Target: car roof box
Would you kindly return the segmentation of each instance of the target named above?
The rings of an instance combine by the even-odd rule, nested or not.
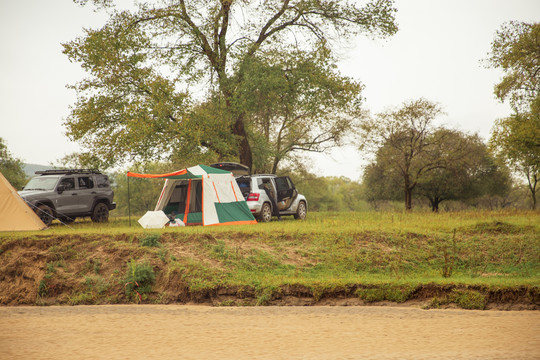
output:
[[[219,163],[212,164],[209,166],[216,168],[232,172],[234,176],[252,175],[251,174],[250,169],[246,166],[238,163],[228,162],[223,162]]]

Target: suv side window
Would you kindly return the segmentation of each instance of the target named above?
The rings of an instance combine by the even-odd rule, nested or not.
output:
[[[78,180],[79,189],[91,189],[94,187],[94,183],[91,177],[79,177]]]
[[[64,190],[71,190],[75,188],[75,183],[74,178],[64,178],[60,181],[59,186],[62,185],[64,186]]]
[[[288,177],[277,177],[276,179],[275,177],[276,187],[278,190],[278,191],[292,188],[292,185]]]
[[[110,183],[107,176],[103,176],[97,176],[96,179],[96,184],[98,188],[106,188],[110,187]]]

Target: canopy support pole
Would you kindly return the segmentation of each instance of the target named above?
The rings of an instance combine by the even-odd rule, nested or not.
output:
[[[129,227],[131,227],[131,216],[130,199],[130,185],[129,176],[127,176],[127,180],[128,196],[128,219]]]

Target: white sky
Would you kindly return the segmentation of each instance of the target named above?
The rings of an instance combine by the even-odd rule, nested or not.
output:
[[[493,94],[493,86],[501,78],[501,71],[484,68],[480,60],[486,58],[496,31],[503,22],[514,20],[530,22],[540,22],[540,0],[396,0],[399,33],[387,40],[356,39],[347,49],[342,50],[343,59],[339,66],[343,73],[360,81],[365,85],[366,109],[376,113],[420,97],[441,103],[447,115],[440,119],[444,124],[488,138],[494,120],[510,113],[509,105],[498,103]],[[75,102],[75,92],[66,88],[66,84],[73,84],[85,76],[79,65],[70,63],[62,51],[61,43],[67,42],[82,34],[82,27],[97,27],[105,21],[105,17],[92,11],[91,7],[81,8],[70,0],[0,0],[0,136],[6,141],[10,152],[25,162],[46,165],[78,149],[78,145],[69,141],[65,135],[62,124],[69,113],[69,106]],[[343,176],[356,180],[361,176],[362,155],[352,146],[333,151],[331,155],[313,155],[313,170],[321,174]]]

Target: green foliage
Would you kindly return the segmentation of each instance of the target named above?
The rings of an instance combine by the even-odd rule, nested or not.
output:
[[[73,294],[68,297],[68,303],[73,306],[78,305],[85,305],[90,304],[94,301],[94,297],[91,293],[85,292],[81,292],[83,293],[77,293]]]
[[[134,296],[135,293],[139,294],[143,294],[151,291],[152,286],[155,280],[155,274],[153,268],[150,264],[146,263],[139,263],[132,259],[131,261],[127,263],[127,271],[124,278],[125,286],[125,291],[127,295]]]
[[[526,178],[532,202],[532,209],[536,208],[537,199],[536,196],[540,181],[540,111],[535,113],[528,113],[518,114],[502,119],[496,121],[492,131],[491,145],[495,152],[510,165],[513,169]]]
[[[407,301],[412,293],[416,288],[413,286],[402,285],[404,286],[394,285],[385,284],[383,285],[379,285],[375,287],[369,288],[361,288],[356,290],[356,296],[363,300],[367,302],[390,301],[400,303]]]
[[[401,187],[404,193],[405,207],[409,211],[412,207],[412,193],[418,183],[426,173],[441,166],[443,161],[440,156],[431,156],[444,146],[443,141],[435,141],[437,129],[434,124],[434,120],[443,113],[439,104],[423,99],[413,101],[404,103],[401,108],[385,112],[377,115],[377,119],[366,123],[362,126],[360,146],[361,149],[372,149],[376,155],[376,162],[391,169],[400,179]]]
[[[46,283],[44,280],[40,280],[38,287],[38,296],[43,297],[47,296],[48,292],[48,288]]]
[[[128,160],[154,160],[171,156],[171,148],[186,157],[212,153],[222,157],[238,157],[239,161],[251,167],[253,158],[250,136],[255,133],[250,121],[255,119],[240,95],[246,88],[242,86],[252,73],[241,66],[255,59],[287,57],[293,47],[308,59],[317,57],[320,49],[330,63],[317,69],[332,69],[336,61],[331,57],[332,39],[346,40],[360,33],[382,37],[393,35],[397,31],[393,2],[389,0],[372,1],[361,7],[352,3],[294,0],[284,3],[278,0],[260,0],[249,2],[223,2],[221,6],[200,0],[192,0],[179,3],[145,3],[136,11],[111,11],[109,20],[101,29],[85,31],[85,35],[63,45],[65,54],[73,61],[80,63],[89,76],[73,86],[79,96],[66,122],[67,136],[82,144],[105,165],[118,164]],[[337,81],[348,87],[353,83],[335,73],[320,73],[322,82],[313,82],[309,88],[325,94],[325,81]],[[200,85],[202,102],[197,105],[188,92],[195,85]],[[325,124],[321,122],[314,126],[335,134],[340,126],[324,128]],[[98,8],[112,6],[112,1],[94,0]],[[303,90],[300,83],[289,83],[297,93]],[[264,73],[263,80],[278,80],[274,75]],[[274,89],[264,97],[269,100],[279,92]],[[200,104],[213,104],[210,109]]]
[[[504,197],[510,192],[511,180],[508,168],[504,164],[499,164],[489,152],[487,147],[477,135],[470,136],[463,133],[445,130],[441,130],[435,136],[445,136],[444,145],[438,150],[447,154],[437,154],[444,162],[441,166],[426,173],[425,177],[419,181],[417,191],[419,195],[427,198],[433,211],[438,211],[440,202],[450,200],[465,200],[474,199],[484,196],[495,196]],[[448,153],[454,153],[449,157]],[[450,159],[446,159],[447,155]]]
[[[221,240],[219,240],[216,244],[211,247],[211,252],[212,256],[220,260],[227,260],[230,256],[229,250],[226,247],[225,243]]]
[[[27,178],[22,167],[22,161],[14,157],[8,150],[7,145],[4,140],[0,137],[0,172],[9,182],[15,189],[19,190],[27,183]]]
[[[351,79],[340,75],[328,50],[321,46],[313,50],[303,51],[292,49],[285,52],[266,52],[259,58],[248,59],[242,62],[240,69],[241,79],[235,103],[245,109],[250,120],[253,142],[267,155],[254,164],[254,171],[262,173],[276,173],[280,162],[289,158],[298,151],[314,151],[321,152],[328,148],[341,144],[343,139],[358,125],[358,121],[363,117],[361,93],[363,86]]]
[[[452,290],[452,292],[442,297],[443,298],[435,297],[431,302],[430,307],[434,308],[438,308],[443,305],[447,305],[453,303],[460,307],[460,308],[474,310],[484,310],[487,305],[487,296],[479,291],[468,289],[463,289],[457,288]]]
[[[362,184],[344,177],[335,177],[330,174],[323,174],[326,176],[318,176],[311,173],[302,166],[299,166],[293,170],[287,169],[281,172],[280,175],[286,175],[290,176],[299,192],[305,196],[308,200],[309,211],[364,211],[369,209],[365,201]]]
[[[117,205],[115,212],[118,215],[128,215],[128,205],[130,206],[131,214],[141,216],[149,210],[154,210],[158,198],[165,180],[159,179],[127,178],[126,171],[118,171],[111,176],[112,183],[114,184],[115,198]],[[181,168],[169,163],[148,163],[144,165],[134,166],[129,171],[139,173],[167,173]],[[129,182],[129,204],[128,201],[128,180]]]
[[[367,166],[364,173],[364,183],[366,187],[366,197],[368,201],[405,199],[405,209],[411,209],[414,195],[428,198],[432,211],[438,211],[440,202],[450,200],[467,200],[487,195],[492,196],[506,196],[510,190],[511,181],[509,173],[505,166],[497,164],[487,147],[476,134],[472,136],[461,132],[432,125],[433,117],[441,113],[437,105],[422,99],[416,102],[404,105],[403,109],[379,115],[381,122],[365,129],[365,134],[373,133],[375,137],[372,144],[375,148],[375,161]]]
[[[142,246],[151,247],[159,247],[160,245],[159,240],[161,235],[157,233],[152,233],[140,238],[138,243]]]
[[[495,38],[491,45],[491,52],[487,62],[491,67],[502,69],[505,74],[500,82],[495,87],[495,95],[502,101],[509,99],[511,106],[519,113],[531,111],[537,113],[540,109],[540,65],[538,61],[540,54],[540,49],[537,45],[540,41],[540,23],[529,23],[512,21],[504,24],[496,34]]]
[[[536,196],[538,184],[540,179],[540,65],[538,61],[540,54],[540,49],[538,45],[540,41],[540,23],[528,23],[512,21],[504,24],[498,32],[492,44],[490,56],[487,61],[491,67],[502,69],[505,74],[501,82],[495,86],[495,94],[502,101],[508,100],[515,113],[510,117],[497,120],[492,131],[491,145],[496,152],[516,171],[527,180],[532,202],[532,208],[535,209],[537,201]]]
[[[113,219],[107,228],[95,228],[91,222],[80,222],[75,228],[53,227],[47,236],[22,233],[0,235],[0,262],[14,270],[5,271],[6,283],[12,278],[28,272],[23,266],[36,266],[34,261],[14,261],[36,251],[47,252],[38,261],[46,276],[32,284],[31,293],[38,294],[37,303],[88,304],[133,302],[141,299],[145,302],[204,301],[235,298],[238,304],[275,304],[293,295],[312,303],[331,297],[356,297],[369,301],[386,301],[401,302],[413,299],[438,296],[431,306],[453,304],[466,308],[484,308],[487,299],[497,302],[493,294],[504,294],[507,303],[532,303],[537,293],[540,270],[540,224],[537,213],[509,211],[470,211],[436,214],[429,212],[315,212],[304,222],[290,220],[254,226],[222,227],[191,227],[161,230],[160,249],[141,247],[133,238],[140,239],[149,233],[135,227],[127,227],[126,219]],[[520,290],[530,286],[532,299]],[[127,262],[125,269],[117,267],[118,262]],[[443,277],[445,267],[452,277]],[[93,270],[99,262],[99,275]],[[131,257],[144,259],[127,261]],[[502,287],[507,290],[496,292]]]

